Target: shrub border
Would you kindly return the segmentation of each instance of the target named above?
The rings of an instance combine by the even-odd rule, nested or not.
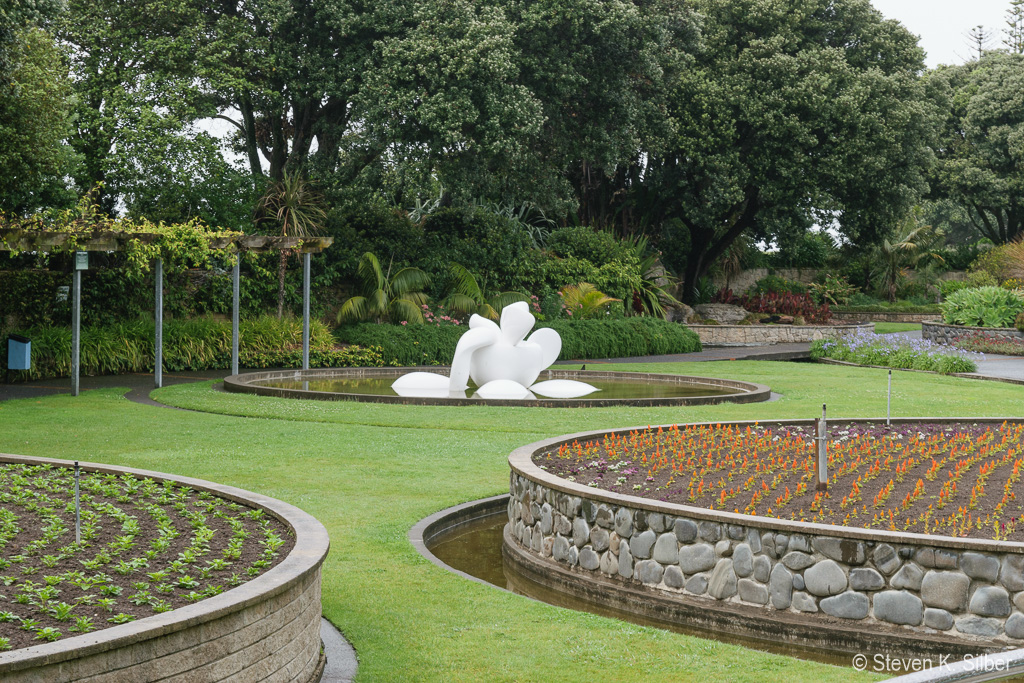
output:
[[[236,502],[265,510],[295,531],[296,543],[290,554],[264,574],[235,588],[191,605],[91,633],[0,654],[0,676],[7,680],[75,680],[80,676],[74,663],[88,657],[103,656],[108,672],[157,662],[158,658],[139,658],[134,645],[150,647],[157,642],[178,640],[191,631],[202,643],[232,632],[217,632],[216,620],[228,617],[241,617],[246,626],[265,618],[264,612],[273,610],[272,599],[290,591],[298,591],[300,600],[311,592],[316,599],[315,615],[299,636],[315,642],[315,651],[320,654],[300,670],[289,673],[293,681],[318,681],[325,663],[319,635],[321,612],[319,606],[321,567],[329,550],[329,537],[326,529],[318,520],[296,507],[276,499],[234,487],[198,479],[133,468],[117,467],[98,463],[80,462],[83,471],[116,474],[127,474],[162,481],[171,481]],[[0,453],[0,463],[46,464],[61,467],[72,467],[72,461]],[[262,658],[256,656],[240,665],[240,670],[259,664]],[[239,645],[236,652],[259,641]],[[199,664],[215,664],[221,656]],[[260,655],[258,647],[251,655]]]

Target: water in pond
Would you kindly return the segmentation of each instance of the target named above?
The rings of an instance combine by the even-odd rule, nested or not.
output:
[[[586,396],[589,398],[612,399],[701,397],[734,394],[739,390],[732,388],[725,389],[706,384],[675,382],[638,381],[611,379],[594,379],[586,378],[586,382],[600,390]],[[290,379],[272,379],[256,381],[252,384],[274,388],[335,393],[398,396],[390,387],[396,377],[368,377],[364,378],[332,378],[300,380]],[[474,398],[475,386],[466,391],[466,398]]]
[[[516,573],[512,568],[505,565],[502,554],[503,529],[507,519],[504,512],[468,523],[442,536],[440,540],[429,545],[430,552],[447,565],[499,587],[553,605],[589,612],[646,626],[652,626],[702,638],[709,638],[762,651],[846,667],[851,666],[852,655],[799,647],[783,643],[768,641],[697,629],[674,623],[644,617],[575,598],[537,584]]]

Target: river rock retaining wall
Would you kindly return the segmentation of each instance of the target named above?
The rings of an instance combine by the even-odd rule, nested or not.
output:
[[[755,346],[785,343],[802,343],[828,338],[837,338],[863,332],[874,332],[874,323],[861,323],[845,325],[720,325],[688,324],[687,327],[695,332],[704,346]]]
[[[941,344],[953,344],[961,338],[982,335],[996,339],[1024,343],[1024,332],[1013,328],[993,328],[952,325],[933,320],[922,323],[922,338]]]
[[[83,470],[148,477],[158,481],[170,480],[246,505],[266,510],[292,528],[297,542],[288,556],[266,573],[231,590],[184,607],[95,632],[0,654],[0,678],[6,683],[18,682],[113,681],[272,681],[310,683],[320,680],[325,662],[320,641],[321,604],[321,566],[330,546],[326,529],[313,517],[290,505],[268,497],[211,482],[141,470],[83,463]],[[0,462],[33,462],[68,467],[72,462],[0,454]]]
[[[936,634],[983,645],[1013,644],[1018,647],[1024,638],[1024,545],[1008,542],[896,533],[763,518],[665,503],[590,488],[550,475],[532,463],[532,454],[567,442],[594,438],[605,431],[552,439],[518,449],[510,457],[511,471],[508,533],[525,553],[555,561],[563,569],[684,601],[690,596],[750,607],[768,615],[781,612],[815,618],[827,616],[862,629],[900,627],[923,635]]]
[[[862,321],[898,323],[920,323],[926,320],[932,320],[939,314],[935,312],[926,313],[869,312],[840,311],[832,309],[832,320],[844,322],[857,322]]]

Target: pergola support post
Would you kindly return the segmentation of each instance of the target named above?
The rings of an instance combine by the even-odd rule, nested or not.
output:
[[[155,349],[154,380],[156,388],[162,388],[163,338],[163,263],[161,258],[157,258],[155,262],[154,276],[155,282],[155,304],[154,308],[155,330]]]
[[[302,370],[309,370],[310,327],[310,291],[311,269],[311,254],[307,252],[303,254],[303,321],[302,344]]]
[[[79,396],[80,356],[80,333],[81,311],[81,270],[75,269],[73,273],[72,298],[72,347],[71,370],[71,384],[72,396]]]
[[[231,359],[231,374],[236,376],[239,372],[239,329],[240,325],[239,318],[240,296],[240,267],[241,253],[236,253],[235,258],[235,262],[232,269],[232,286],[233,290],[232,299],[232,326]]]

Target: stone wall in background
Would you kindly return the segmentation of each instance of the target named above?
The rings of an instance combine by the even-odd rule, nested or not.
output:
[[[799,269],[795,268],[779,269],[756,268],[741,271],[737,274],[727,277],[721,274],[711,277],[716,288],[726,287],[732,289],[734,293],[740,294],[755,285],[757,281],[766,277],[770,274],[792,281],[800,282],[806,284],[812,283],[822,270],[809,268]]]
[[[687,327],[697,333],[702,344],[706,346],[754,346],[784,343],[803,343],[825,338],[836,338],[852,334],[874,331],[874,323],[834,325],[718,325],[688,324]]]
[[[858,322],[862,321],[898,323],[919,323],[929,320],[933,320],[938,317],[939,313],[905,313],[873,312],[839,311],[833,309],[831,312],[833,321],[842,322]]]

